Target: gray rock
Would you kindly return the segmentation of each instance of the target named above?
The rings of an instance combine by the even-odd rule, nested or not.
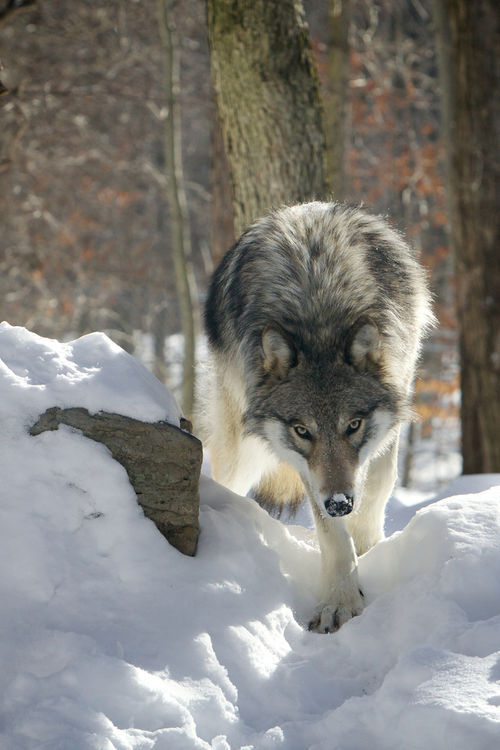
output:
[[[200,441],[190,434],[166,422],[147,423],[117,414],[102,412],[91,414],[83,408],[62,409],[54,407],[47,410],[30,429],[30,434],[34,436],[48,430],[56,430],[61,423],[79,430],[87,437],[102,443],[108,448],[114,458],[125,468],[138,500],[146,516],[152,520],[170,543],[184,554],[195,555],[199,531],[199,481],[202,459],[202,446]],[[189,426],[186,420],[182,420],[184,426]]]

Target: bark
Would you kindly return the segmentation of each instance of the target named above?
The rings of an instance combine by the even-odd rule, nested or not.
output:
[[[195,359],[197,306],[197,298],[191,254],[190,232],[182,164],[181,117],[179,97],[180,81],[180,69],[178,43],[172,12],[172,0],[158,0],[159,29],[164,53],[164,72],[168,113],[165,125],[165,143],[164,147],[167,175],[166,191],[169,207],[173,257],[184,344],[183,375],[182,382],[182,407],[185,414],[192,415],[193,410],[195,383]]]
[[[308,32],[300,0],[281,0],[277,3],[266,0],[208,0],[208,19],[211,71],[232,183],[235,230],[237,235],[251,222],[274,206],[324,197],[326,187],[323,162],[325,149],[318,77]]]
[[[328,51],[326,89],[324,101],[325,113],[325,127],[328,181],[331,187],[333,197],[337,200],[342,200],[344,193],[344,149],[345,115],[347,80],[349,57],[348,32],[349,28],[349,0],[329,0],[328,35]]]
[[[231,176],[225,150],[221,126],[217,111],[215,111],[212,126],[211,153],[211,194],[212,198],[211,215],[212,224],[211,235],[211,254],[213,265],[217,265],[224,254],[235,242],[235,233],[233,213]]]
[[[457,313],[459,322],[462,401],[461,411],[463,466],[464,473],[500,472],[500,264],[498,256],[498,204],[496,186],[500,183],[497,136],[500,123],[497,91],[499,55],[498,6],[496,0],[435,0],[435,16],[443,93],[443,112],[448,153],[448,190],[452,245],[454,250],[457,291]]]
[[[199,439],[166,422],[146,423],[120,415],[102,412],[92,415],[83,408],[62,409],[55,407],[46,411],[30,429],[30,434],[36,436],[47,430],[55,430],[62,424],[81,430],[85,436],[106,445],[113,457],[124,467],[145,515],[153,521],[159,530],[173,546],[183,553],[189,555],[195,554],[199,530],[199,481],[202,459],[202,448]],[[183,425],[189,426],[186,420]]]

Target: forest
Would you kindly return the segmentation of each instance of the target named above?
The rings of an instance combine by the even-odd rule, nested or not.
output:
[[[0,602],[0,749],[21,750],[490,750],[498,745],[500,721],[500,387],[500,265],[498,261],[498,2],[489,0],[28,0],[0,0]],[[212,479],[200,440],[188,428],[207,348],[201,317],[214,267],[246,226],[274,206],[315,199],[335,200],[382,215],[410,240],[429,277],[436,323],[425,343],[414,388],[414,420],[402,435],[398,484],[393,488],[382,518],[377,497],[396,473],[384,462],[397,446],[373,447],[381,470],[365,482],[359,510],[346,481],[328,497],[281,518]],[[358,430],[370,411],[351,410],[336,380],[352,385],[378,345],[377,327],[360,318],[344,351],[348,376],[330,358],[321,372],[316,426],[283,419],[290,436],[318,444],[319,421],[343,440],[343,452],[325,454],[326,478],[363,452]],[[254,342],[285,368],[300,367],[288,339],[260,319]],[[329,503],[349,502],[354,522],[375,506],[383,536],[358,542]],[[402,266],[400,257],[379,253],[379,271]],[[306,372],[307,401],[312,402],[314,379]],[[300,290],[289,318],[302,313]],[[238,430],[225,429],[238,447]]]
[[[202,358],[201,311],[212,269],[247,223],[272,206],[318,196],[359,204],[385,216],[410,239],[428,269],[438,324],[426,342],[415,390],[415,410],[419,417],[406,432],[401,471],[403,485],[435,488],[462,471],[461,435],[465,473],[500,471],[498,426],[499,316],[494,183],[499,171],[494,148],[499,99],[493,96],[498,29],[497,11],[492,0],[470,4],[463,0],[339,0],[272,3],[186,0],[182,2],[1,0],[0,5],[0,189],[3,203],[0,242],[0,318],[62,342],[93,331],[102,331],[143,362],[178,395],[187,414],[191,412],[194,364],[188,349]],[[258,127],[247,129],[243,138],[230,141],[230,124],[264,102],[263,93],[241,85],[231,88],[231,68],[224,67],[227,40],[237,40],[244,50],[237,73],[258,68],[261,82],[285,69],[290,83],[295,57],[308,65],[319,102],[310,116],[302,82],[293,93],[295,113],[275,102],[267,108],[284,140],[291,122],[301,127],[300,144],[316,131],[316,159],[300,154],[285,139],[281,145],[279,190],[273,194],[269,181],[254,204],[244,190],[245,182],[254,187],[271,151]],[[301,193],[289,187],[301,163],[312,167],[300,174]],[[239,144],[252,152],[236,164]],[[291,54],[292,41],[304,46]]]

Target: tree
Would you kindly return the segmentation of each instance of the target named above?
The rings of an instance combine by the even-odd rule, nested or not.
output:
[[[333,195],[336,200],[342,200],[344,192],[344,136],[347,72],[349,60],[349,52],[348,37],[350,4],[348,0],[329,0],[328,7],[328,46],[326,88],[324,100],[325,106],[325,129],[327,153],[328,179],[331,185]]]
[[[212,114],[211,153],[211,226],[210,249],[211,257],[214,267],[224,254],[233,244],[235,240],[235,232],[233,210],[233,196],[230,171],[225,149],[220,120],[216,107]]]
[[[183,175],[180,110],[179,102],[180,72],[177,38],[172,16],[172,0],[158,0],[160,35],[163,43],[165,79],[168,111],[165,126],[165,158],[167,173],[166,189],[169,203],[172,246],[177,291],[181,314],[181,321],[184,343],[182,407],[187,416],[192,416],[194,398],[196,326],[195,317],[196,291],[194,285],[194,275],[192,267],[190,233]]]
[[[266,0],[208,0],[208,19],[211,71],[232,183],[235,229],[238,234],[253,220],[273,206],[324,197],[326,187],[323,161],[325,146],[322,123],[319,82],[307,27],[300,0],[281,0],[277,3]]]
[[[497,136],[499,125],[497,82],[499,40],[498,33],[498,6],[495,0],[435,0],[434,4],[443,93],[443,113],[448,153],[448,191],[452,246],[454,251],[457,292],[457,313],[459,326],[462,402],[461,409],[463,473],[500,472],[500,299],[500,265],[498,257],[498,208],[496,198],[496,186],[499,182],[499,165],[497,156]]]

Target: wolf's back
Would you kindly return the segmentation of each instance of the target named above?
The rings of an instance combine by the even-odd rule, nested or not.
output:
[[[413,369],[422,331],[432,319],[424,272],[403,238],[382,219],[356,208],[333,203],[315,202],[276,210],[250,227],[222,260],[213,277],[205,309],[206,328],[212,350],[229,353],[245,352],[248,362],[253,361],[262,331],[271,322],[290,335],[298,349],[310,357],[319,357],[343,346],[349,331],[360,318],[366,316],[376,324],[381,334],[389,367]],[[405,377],[400,370],[397,377]]]

